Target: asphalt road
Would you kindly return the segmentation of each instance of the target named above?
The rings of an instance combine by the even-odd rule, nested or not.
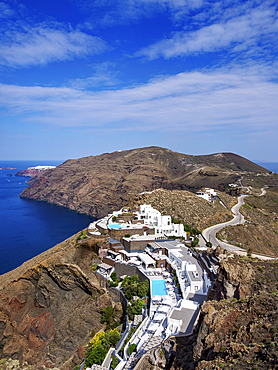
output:
[[[233,219],[227,222],[215,225],[212,226],[206,229],[202,232],[203,237],[208,241],[212,243],[213,247],[214,248],[215,248],[219,245],[228,250],[231,252],[236,252],[240,254],[246,254],[245,250],[236,246],[231,245],[221,241],[216,238],[216,233],[222,229],[223,228],[228,226],[233,225],[241,224],[245,222],[244,217],[239,211],[240,207],[244,204],[244,198],[248,195],[242,195],[238,197],[238,202],[231,210],[234,215]]]

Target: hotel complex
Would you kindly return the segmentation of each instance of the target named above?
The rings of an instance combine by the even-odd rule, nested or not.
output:
[[[190,334],[196,324],[201,305],[205,300],[211,284],[211,279],[207,272],[200,264],[196,256],[184,242],[190,242],[190,234],[185,232],[183,224],[172,223],[170,216],[164,216],[150,205],[143,204],[136,210],[129,211],[124,209],[113,213],[91,224],[88,229],[88,233],[92,235],[109,234],[109,239],[107,253],[103,258],[103,262],[98,266],[98,273],[108,279],[113,271],[120,275],[129,275],[131,267],[140,273],[140,279],[144,280],[149,279],[150,283],[150,304],[141,325],[129,341],[127,345],[136,344],[137,350],[137,359],[149,350],[162,343],[172,335],[183,335]],[[116,370],[131,368],[128,364],[135,355],[129,356],[126,350]],[[215,267],[216,260],[209,262],[210,266]]]

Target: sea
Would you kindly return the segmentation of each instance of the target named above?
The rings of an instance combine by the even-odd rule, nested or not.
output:
[[[40,165],[60,165],[62,161],[0,161],[0,267],[0,274],[3,274],[17,267],[26,261],[48,249],[88,226],[95,218],[83,214],[79,214],[66,208],[39,201],[19,198],[19,195],[27,185],[26,182],[31,178],[13,176],[20,170],[27,169],[28,167]]]
[[[13,176],[20,170],[39,165],[59,165],[63,161],[43,161],[39,160],[29,161],[0,161],[0,268],[0,275],[17,267],[26,261],[48,249],[86,227],[95,220],[95,218],[66,209],[66,208],[44,202],[40,202],[33,200],[23,199],[18,197],[27,185],[29,178]],[[278,173],[278,163],[270,162],[255,162],[274,172]]]

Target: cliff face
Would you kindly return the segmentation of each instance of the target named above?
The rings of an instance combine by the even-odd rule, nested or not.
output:
[[[159,147],[146,148],[103,154],[95,157],[91,156],[75,160],[69,160],[52,170],[47,170],[43,174],[31,179],[30,186],[22,192],[21,197],[45,201],[67,207],[81,213],[86,213],[95,217],[102,217],[112,210],[119,209],[133,196],[139,193],[159,188],[184,190],[196,190],[205,186],[216,188],[235,181],[240,178],[241,172],[252,171],[268,173],[268,171],[257,165],[239,156],[230,153],[205,156],[190,156]]]
[[[217,301],[208,301],[202,306],[201,322],[196,343],[193,352],[193,357],[196,362],[196,369],[210,369],[218,367],[227,369],[233,366],[238,369],[276,369],[278,365],[278,339],[277,335],[278,323],[277,309],[278,305],[277,285],[278,279],[277,262],[251,262],[245,259],[236,258],[229,261],[223,261],[218,279],[217,293],[221,292],[227,299]]]
[[[200,315],[198,330],[191,336],[172,339],[164,344],[164,351],[160,351],[163,360],[167,362],[166,366],[160,366],[158,362],[157,368],[167,368],[172,370],[239,369],[278,369],[278,295],[277,291],[278,277],[278,261],[269,262],[253,261],[247,258],[233,257],[222,261],[217,281],[210,293],[210,299],[203,304]],[[145,369],[152,369],[152,355],[146,363]]]
[[[15,176],[24,177],[32,177],[42,172],[41,170],[31,169],[24,169],[26,170],[21,170],[16,173]]]
[[[97,332],[104,327],[100,322],[101,314],[101,309],[111,305],[118,309],[116,318],[119,322],[123,312],[119,297],[112,298],[110,293],[101,287],[101,284],[91,269],[91,260],[96,257],[97,245],[91,242],[84,241],[75,247],[76,235],[55,247],[27,262],[18,268],[0,277],[0,358],[13,358],[22,362],[26,361],[31,364],[42,365],[49,367],[62,367],[72,369],[77,361],[84,356],[84,347],[93,331]]]

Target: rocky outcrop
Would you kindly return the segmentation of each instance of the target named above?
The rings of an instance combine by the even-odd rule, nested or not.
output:
[[[15,270],[0,277],[0,358],[10,358],[19,360],[21,364],[25,361],[38,367],[43,365],[51,368],[55,367],[72,369],[76,362],[80,361],[80,356],[84,355],[84,347],[88,341],[92,332],[97,332],[104,328],[100,321],[101,311],[108,306],[117,307],[115,320],[120,322],[123,311],[121,302],[115,294],[110,294],[105,285],[101,284],[95,273],[91,271],[91,261],[97,257],[98,244],[85,240],[76,245],[76,235],[57,246],[27,262]]]
[[[21,197],[45,201],[66,207],[81,213],[85,213],[97,217],[101,217],[113,210],[120,208],[133,196],[139,193],[159,188],[195,191],[204,186],[216,188],[235,181],[240,178],[241,172],[254,171],[267,173],[268,171],[257,165],[239,156],[229,153],[205,156],[190,156],[159,147],[150,147],[139,149],[110,153],[82,158],[77,160],[69,160],[52,170],[47,170],[40,176],[31,180],[30,186],[22,192]]]
[[[25,170],[21,170],[16,173],[15,176],[26,177],[32,177],[40,173],[41,172],[42,172],[41,170],[33,169],[27,169]]]
[[[195,362],[195,370],[220,368],[229,369],[233,366],[239,369],[274,369],[278,367],[277,354],[278,342],[277,331],[278,327],[277,310],[278,305],[277,285],[278,279],[277,262],[254,262],[241,258],[234,258],[221,261],[221,267],[215,292],[217,297],[220,291],[226,298],[219,301],[207,301],[202,307],[199,331],[193,350],[193,358]]]
[[[237,369],[241,370],[252,369],[278,369],[278,295],[277,291],[278,277],[278,261],[264,262],[236,256],[227,258],[222,260],[217,281],[211,293],[209,300],[204,303],[201,309],[198,327],[192,335],[183,337],[174,337],[167,341],[158,349],[149,354],[142,368],[152,369],[154,365],[156,369],[185,370]]]

